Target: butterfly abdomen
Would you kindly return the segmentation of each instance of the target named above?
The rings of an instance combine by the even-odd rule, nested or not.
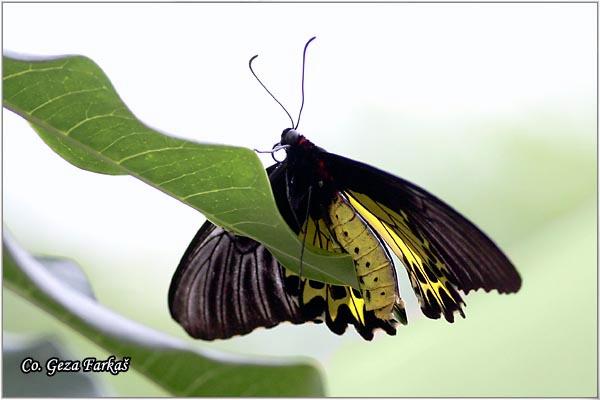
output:
[[[369,226],[343,197],[338,194],[329,208],[329,215],[332,222],[332,228],[337,240],[344,250],[352,256],[356,270],[360,287],[367,311],[373,311],[376,317],[383,320],[393,319],[396,314],[403,315],[404,305],[399,295],[396,276],[393,263],[387,251],[376,235]],[[405,318],[399,317],[400,321],[404,323]]]

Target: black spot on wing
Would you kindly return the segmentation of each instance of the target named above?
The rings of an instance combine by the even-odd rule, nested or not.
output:
[[[301,303],[301,313],[304,320],[308,321],[312,321],[322,316],[326,311],[326,300],[322,297],[318,296],[313,298],[307,303]]]
[[[350,314],[348,309],[346,305],[343,305],[339,307],[337,316],[335,320],[333,320],[331,314],[327,312],[325,321],[329,329],[334,333],[341,335],[345,332],[347,328],[348,322],[351,318],[349,318]]]
[[[464,306],[464,303],[461,297],[455,289],[453,285],[447,285],[447,288],[454,303],[459,304],[457,305],[463,304]],[[459,306],[458,311],[459,309],[461,314],[464,318],[464,314],[461,308]]]
[[[441,315],[442,309],[433,292],[428,288],[425,294],[425,301],[422,306],[422,310],[425,315],[430,318],[434,319],[438,319]]]
[[[427,284],[427,281],[423,275],[418,267],[419,266],[413,265],[412,268],[418,280],[423,284]]]
[[[312,280],[308,280],[308,283],[311,288],[316,289],[320,289],[324,288],[325,284],[322,282]]]
[[[346,288],[342,286],[330,285],[329,288],[329,293],[331,297],[333,300],[337,300],[345,298],[347,294]]]
[[[292,296],[298,296],[300,292],[300,277],[297,275],[289,275],[284,278],[285,288],[287,293]]]
[[[443,272],[441,270],[437,265],[433,264],[431,264],[430,268],[435,274],[438,278],[440,278],[444,276]]]
[[[451,309],[453,304],[455,304],[455,302],[452,298],[451,300],[450,296],[443,290],[440,291],[440,296],[443,304],[447,306],[450,310]],[[444,314],[446,319],[450,322],[453,322],[454,318],[453,313],[451,312],[445,312]]]
[[[429,280],[434,283],[438,281],[437,277],[429,266],[425,265],[424,268],[424,269]]]

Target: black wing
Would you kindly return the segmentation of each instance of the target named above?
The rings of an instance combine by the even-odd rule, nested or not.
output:
[[[464,292],[481,288],[487,291],[494,289],[501,293],[517,292],[521,285],[521,279],[516,269],[507,257],[489,237],[463,216],[441,200],[416,185],[366,164],[324,151],[321,156],[325,161],[339,188],[355,199],[366,209],[384,223],[386,228],[404,238],[405,243],[413,242],[416,255],[425,260],[433,261],[430,269],[424,271],[433,277],[446,274],[451,283]],[[445,266],[445,271],[439,271],[439,265]]]
[[[172,317],[181,324],[191,336],[207,340],[246,334],[258,327],[272,327],[284,321],[289,321],[296,324],[305,322],[301,315],[297,297],[289,296],[286,292],[282,268],[268,250],[252,239],[234,235],[206,221],[188,247],[173,277],[169,292],[169,306]]]

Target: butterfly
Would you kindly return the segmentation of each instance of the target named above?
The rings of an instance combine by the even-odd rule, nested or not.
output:
[[[237,235],[206,221],[187,248],[173,277],[169,292],[169,306],[172,317],[193,337],[205,340],[223,339],[246,334],[259,327],[270,328],[287,321],[297,325],[308,322],[323,323],[334,333],[342,335],[350,324],[365,340],[371,340],[378,328],[393,336],[399,324],[408,324],[405,307],[399,291],[392,253],[396,255],[406,270],[423,315],[435,319],[442,317],[452,323],[456,314],[464,316],[461,294],[480,289],[509,293],[518,292],[522,280],[510,260],[488,236],[453,208],[417,185],[367,164],[328,152],[317,146],[297,131],[305,96],[296,123],[251,69],[255,55],[250,61],[250,69],[258,81],[286,112],[293,126],[284,130],[270,153],[285,150],[286,158],[266,168],[277,206],[285,221],[306,246],[317,247],[331,252],[349,254],[354,264],[360,289],[310,280],[283,267],[263,245],[252,239]],[[307,48],[312,38],[304,46],[303,67]],[[301,89],[304,95],[304,66]]]

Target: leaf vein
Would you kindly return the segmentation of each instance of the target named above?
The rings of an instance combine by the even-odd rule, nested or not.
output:
[[[35,72],[44,72],[54,70],[60,70],[64,68],[68,62],[66,62],[60,66],[56,67],[52,67],[44,68],[34,69],[32,64],[29,65],[29,69],[17,72],[3,77],[3,81],[17,77],[28,73]]]
[[[98,115],[84,119],[76,124],[72,127],[68,129],[65,133],[66,136],[69,136],[71,132],[84,124],[93,120],[110,117],[124,119],[130,120],[134,120],[133,118],[121,116],[114,115],[114,112],[111,113]]]
[[[254,187],[250,186],[243,186],[241,187],[236,187],[226,188],[216,189],[199,192],[185,196],[181,199],[186,200],[192,197],[221,192],[227,191],[240,190],[254,190]]]
[[[190,395],[205,384],[207,382],[224,373],[229,368],[212,368],[214,369],[208,370],[193,381],[184,389],[183,396],[185,397]]]
[[[28,112],[32,114],[34,113],[45,106],[50,104],[55,101],[68,96],[76,94],[87,93],[106,89],[106,87],[99,87],[101,88],[88,89],[84,89],[71,92],[63,93],[63,94],[50,99],[34,108]]]
[[[186,173],[183,174],[173,178],[158,183],[159,187],[165,184],[170,183],[183,178],[187,176],[194,175],[198,173],[206,171],[216,167],[216,166],[230,162],[230,160],[222,160],[222,161],[214,163],[204,168],[199,169],[192,172]]]
[[[6,98],[7,101],[9,101],[13,99],[21,93],[29,89],[35,88],[35,87],[40,85],[43,82],[39,81],[34,84],[35,85],[27,86],[26,86],[22,88],[15,93],[11,95],[12,96]]]
[[[137,157],[153,153],[155,153],[164,151],[181,149],[185,146],[183,145],[179,146],[173,147],[166,147],[157,149],[153,149],[134,154],[126,157],[118,161],[117,162],[116,160],[117,164],[121,164],[126,161]]]
[[[100,152],[102,154],[111,147],[122,140],[123,140],[128,137],[141,134],[147,134],[150,132],[144,131],[135,131],[119,137],[109,144],[103,148]]]

